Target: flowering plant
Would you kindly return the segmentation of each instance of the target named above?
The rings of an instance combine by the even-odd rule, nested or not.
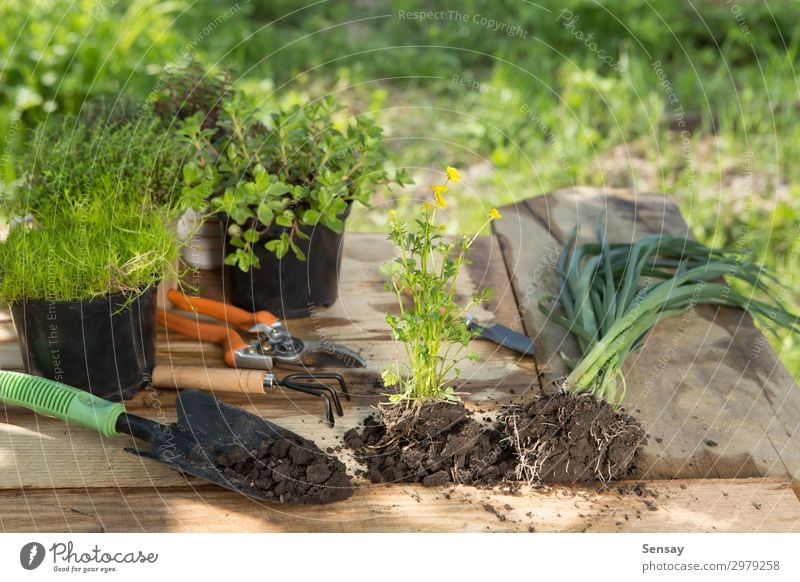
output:
[[[386,320],[392,331],[393,339],[404,346],[407,362],[402,365],[397,361],[385,368],[382,374],[385,386],[396,386],[396,392],[389,397],[392,402],[419,402],[425,400],[458,400],[451,383],[460,376],[459,362],[465,359],[476,360],[477,354],[467,351],[469,342],[476,335],[468,326],[464,317],[468,308],[491,299],[492,289],[480,289],[464,304],[460,304],[456,296],[456,281],[461,268],[469,262],[468,253],[477,236],[461,236],[455,241],[443,236],[445,227],[437,222],[437,211],[448,207],[445,192],[462,178],[455,168],[448,166],[446,170],[447,178],[444,183],[432,186],[433,200],[421,203],[411,227],[398,218],[395,211],[390,211],[390,237],[398,251],[398,257],[380,267],[380,272],[389,278],[385,286],[397,296],[400,314],[386,314]],[[485,224],[502,216],[492,207]]]

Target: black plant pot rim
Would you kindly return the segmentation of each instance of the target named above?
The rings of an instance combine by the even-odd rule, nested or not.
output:
[[[265,232],[259,234],[259,238],[258,242],[253,244],[259,244],[266,240],[272,240],[284,232],[290,231],[293,227],[284,227],[272,222],[267,228]],[[228,214],[220,211],[214,214],[224,227],[225,225],[224,235],[225,239],[230,239],[227,229],[230,224],[239,224],[229,218]],[[351,213],[354,200],[345,200],[347,204],[345,210],[338,214],[338,218],[346,221]],[[311,229],[312,233],[316,228],[323,228],[333,231],[328,227],[318,222],[313,225],[300,225],[298,222],[298,229],[306,228]],[[256,221],[261,227],[265,226],[253,216],[249,221]]]
[[[157,287],[159,283],[157,282],[147,286],[138,292],[120,291],[88,298],[76,299],[55,299],[53,300],[45,298],[24,298],[12,302],[11,305],[18,304],[44,304],[61,303],[65,304],[70,303],[87,303],[116,302],[123,303],[129,301],[134,301]]]

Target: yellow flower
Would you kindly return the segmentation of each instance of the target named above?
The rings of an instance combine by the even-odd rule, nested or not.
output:
[[[390,209],[389,212],[389,216],[393,218],[395,217],[397,213],[395,209]]]
[[[446,170],[448,177],[453,183],[457,183],[461,178],[461,176],[457,169],[451,166],[446,166]]]
[[[489,219],[491,220],[495,220],[503,218],[499,211],[495,208],[491,208],[489,214]]]
[[[431,203],[427,202],[423,202],[422,205],[421,204],[423,210],[432,210],[434,207]]]
[[[447,202],[442,195],[443,193],[448,191],[447,186],[443,185],[435,185],[431,187],[434,194],[436,201],[437,205],[443,208],[447,208]]]

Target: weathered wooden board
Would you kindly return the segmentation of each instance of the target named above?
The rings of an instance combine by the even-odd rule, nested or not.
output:
[[[639,475],[644,478],[663,478],[779,476],[792,479],[797,485],[800,474],[800,393],[792,378],[748,315],[735,309],[700,307],[686,318],[678,317],[662,322],[648,338],[643,349],[630,360],[626,368],[628,395],[626,405],[644,424],[650,435],[646,460]],[[578,223],[580,240],[594,240],[598,216],[605,212],[606,231],[613,242],[629,242],[651,233],[691,234],[677,207],[663,196],[638,194],[627,191],[577,188],[526,201],[501,209],[505,219],[493,223],[516,291],[519,308],[538,349],[538,363],[550,384],[557,383],[568,371],[560,354],[578,355],[575,340],[560,327],[546,319],[536,306],[543,296],[557,294],[554,267],[567,233]]]
[[[446,489],[402,485],[382,486],[360,489],[351,499],[326,506],[296,507],[264,504],[215,488],[153,488],[84,490],[74,489],[0,492],[0,530],[19,532],[194,532],[532,532],[800,532],[800,505],[785,482],[749,479],[726,480],[651,482],[637,493],[632,486],[623,484],[626,492],[588,488],[524,490],[516,493],[461,487]]]

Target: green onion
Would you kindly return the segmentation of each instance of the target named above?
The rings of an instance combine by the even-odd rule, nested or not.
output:
[[[565,387],[575,392],[588,392],[612,402],[621,402],[625,396],[625,383],[621,370],[626,358],[640,346],[645,335],[661,320],[689,311],[701,304],[737,307],[748,312],[774,332],[777,326],[800,332],[800,321],[775,299],[770,303],[745,296],[732,287],[736,280],[746,283],[757,293],[775,298],[779,285],[775,276],[732,249],[708,247],[696,241],[673,235],[650,235],[632,244],[610,244],[600,223],[597,229],[598,242],[578,245],[576,229],[571,232],[559,258],[557,270],[559,293],[558,298],[544,297],[538,307],[554,322],[575,334],[582,356],[565,380]],[[554,300],[558,307],[550,309],[545,305]]]

